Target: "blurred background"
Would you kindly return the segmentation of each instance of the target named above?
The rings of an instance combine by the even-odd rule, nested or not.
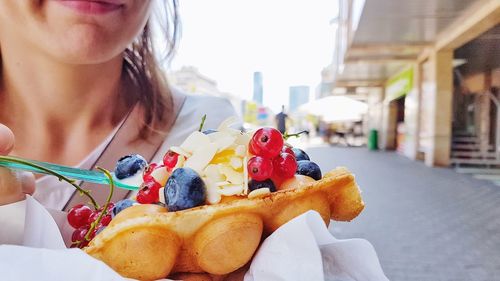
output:
[[[310,133],[292,140],[293,144],[304,148],[325,171],[338,166],[346,166],[355,173],[363,192],[366,210],[351,223],[332,223],[330,229],[339,238],[366,238],[374,245],[384,270],[391,280],[500,280],[500,108],[500,0],[339,0],[287,1],[181,0],[182,37],[176,56],[165,68],[171,85],[191,94],[221,96],[230,100],[244,121],[246,129],[261,126],[285,126],[288,133],[306,130]]]

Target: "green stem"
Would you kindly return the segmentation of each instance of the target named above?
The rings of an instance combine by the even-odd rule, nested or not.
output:
[[[114,183],[113,178],[111,174],[108,170],[105,169],[100,167],[95,168],[103,172],[109,180],[110,184],[110,191],[106,200],[106,202],[103,207],[103,209],[99,216],[95,221],[91,223],[90,227],[84,238],[87,242],[91,240],[90,235],[99,224],[104,216],[108,214],[108,208],[109,204],[111,201],[114,190]]]
[[[7,156],[0,156],[0,160],[13,163],[17,163],[27,165],[36,168],[45,172],[48,174],[55,176],[61,181],[65,181],[72,185],[73,186],[82,194],[86,196],[90,199],[91,203],[96,210],[100,208],[99,207],[97,203],[92,196],[91,196],[89,191],[83,189],[75,183],[76,181],[66,177],[58,173],[39,165],[30,162]]]
[[[202,120],[198,131],[201,132],[203,128],[206,118],[207,117],[206,114],[202,117]]]
[[[288,134],[286,131],[283,135],[283,138],[286,140],[291,137],[300,137],[300,135],[305,133],[309,133],[309,131],[305,130],[294,134]]]

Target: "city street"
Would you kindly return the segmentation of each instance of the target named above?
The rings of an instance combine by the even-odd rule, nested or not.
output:
[[[346,166],[356,175],[357,181],[362,190],[366,208],[360,216],[350,223],[335,223],[331,225],[331,230],[337,238],[365,238],[373,244],[379,256],[383,269],[390,280],[422,281],[427,280],[500,280],[500,188],[489,182],[475,179],[467,175],[455,173],[452,169],[442,168],[429,168],[420,162],[416,162],[395,153],[371,152],[364,148],[347,148],[319,146],[307,150],[313,160],[326,170],[339,166]]]

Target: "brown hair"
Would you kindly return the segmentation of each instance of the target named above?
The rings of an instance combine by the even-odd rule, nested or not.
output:
[[[160,58],[155,57],[152,38],[151,25],[151,18],[139,36],[124,53],[124,57],[123,72],[134,86],[134,91],[129,91],[124,97],[127,105],[131,106],[137,102],[145,109],[143,118],[144,124],[140,131],[139,138],[146,139],[153,133],[162,133],[157,129],[160,124],[171,121],[176,116],[172,116],[173,103],[170,89],[165,76],[161,69],[159,64]],[[164,9],[166,17],[162,27],[167,39],[166,53],[163,60],[169,60],[174,53],[179,35],[179,28],[180,22],[178,12],[178,0],[172,0],[171,3],[164,1],[165,4]]]

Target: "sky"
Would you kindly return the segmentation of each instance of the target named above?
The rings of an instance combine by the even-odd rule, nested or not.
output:
[[[251,100],[253,93],[253,72],[258,71],[263,73],[264,104],[279,112],[282,104],[288,105],[288,92],[291,85],[308,85],[313,93],[321,80],[321,70],[331,62],[334,49],[334,27],[329,21],[336,16],[338,0],[181,0],[179,4],[182,24],[182,35],[177,53],[170,65],[170,70],[179,69],[183,66],[195,66],[204,75],[216,80],[219,90]]]

